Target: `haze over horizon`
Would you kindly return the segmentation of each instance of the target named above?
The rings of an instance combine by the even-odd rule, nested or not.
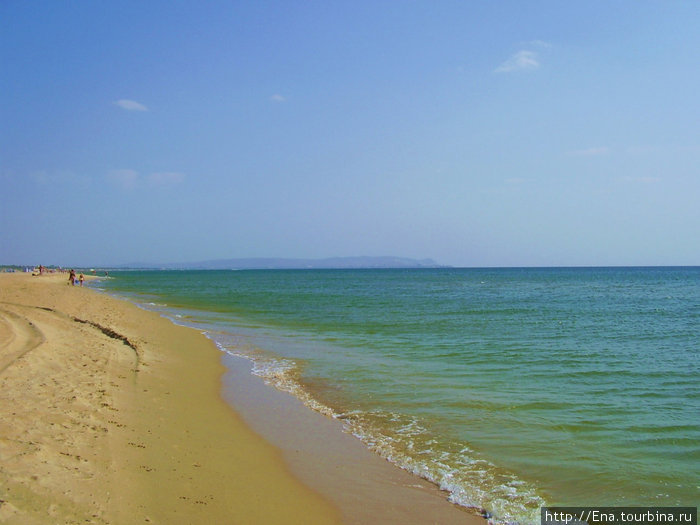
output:
[[[0,4],[0,123],[0,264],[108,265],[132,261],[173,262],[259,257],[313,259],[366,255],[427,259],[450,266],[617,266],[700,265],[700,127],[700,68],[696,67],[700,38],[700,2],[623,1],[617,2],[351,2],[99,2],[79,1],[68,3],[7,1]]]

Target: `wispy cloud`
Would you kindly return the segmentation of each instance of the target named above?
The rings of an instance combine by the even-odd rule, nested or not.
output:
[[[584,149],[576,150],[567,152],[567,155],[572,156],[587,157],[604,155],[609,153],[610,149],[607,147],[593,147]]]
[[[279,94],[275,94],[270,97],[270,99],[271,101],[277,103],[281,103],[286,101],[286,98],[283,96]]]
[[[538,69],[540,66],[539,58],[537,53],[533,51],[523,49],[514,54],[493,71],[497,73],[507,73],[519,71],[528,71]]]
[[[49,171],[45,170],[37,170],[29,173],[30,180],[39,185],[54,185],[59,184],[82,185],[84,186],[90,183],[90,179],[71,170],[53,170]]]
[[[126,110],[131,111],[148,111],[148,108],[144,105],[138,102],[132,100],[126,99],[121,99],[114,102],[114,104]]]
[[[113,170],[108,173],[108,180],[116,186],[124,190],[132,190],[138,185],[139,177],[138,172],[128,169],[120,169],[118,170]]]

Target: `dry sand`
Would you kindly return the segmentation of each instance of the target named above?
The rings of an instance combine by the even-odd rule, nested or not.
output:
[[[251,431],[220,397],[220,377],[224,371],[217,348],[198,331],[176,326],[156,314],[84,288],[66,286],[67,275],[2,274],[0,278],[0,522],[14,524],[79,523],[172,523],[337,523],[340,515],[334,506],[290,475],[278,451]]]
[[[177,326],[160,315],[86,288],[67,286],[67,275],[0,274],[0,523],[17,524],[74,523],[249,524],[398,523],[485,524],[484,519],[448,503],[438,488],[397,468],[368,451],[358,440],[341,432],[339,423],[310,411],[291,396],[269,389],[239,363],[226,373],[226,397],[246,418],[246,423],[222,397],[223,356],[211,341],[194,329]]]

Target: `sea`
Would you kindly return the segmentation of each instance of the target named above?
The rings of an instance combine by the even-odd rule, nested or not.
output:
[[[344,428],[390,462],[440,486],[454,503],[483,510],[496,523],[539,524],[541,506],[697,506],[700,501],[700,267],[490,268],[191,271],[117,271],[98,286],[207,334],[223,352],[250,359],[253,371],[273,386],[300,398],[307,406],[342,421]]]

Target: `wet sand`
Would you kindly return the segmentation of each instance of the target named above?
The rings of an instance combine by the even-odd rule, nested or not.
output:
[[[473,510],[451,504],[447,499],[449,494],[433,484],[397,467],[370,450],[358,439],[342,430],[342,422],[313,411],[292,395],[264,384],[263,378],[251,375],[251,362],[238,356],[225,356],[224,360],[229,371],[224,377],[224,396],[253,429],[281,450],[293,473],[301,480],[336,504],[341,511],[344,523],[355,525],[374,523],[393,523],[405,525],[438,524],[444,525],[455,524],[485,525],[486,521]]]

